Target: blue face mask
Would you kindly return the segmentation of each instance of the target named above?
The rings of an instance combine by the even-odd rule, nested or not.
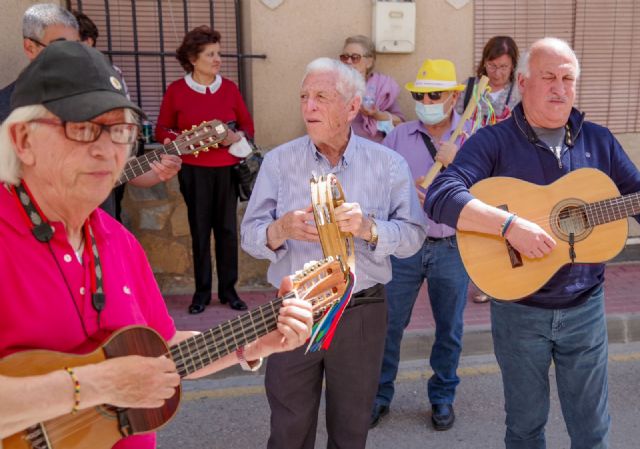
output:
[[[446,112],[444,110],[444,105],[446,101],[444,103],[430,104],[425,104],[416,101],[415,111],[418,118],[422,123],[429,125],[434,125],[439,123],[443,121],[447,116],[450,111]]]
[[[377,129],[383,133],[383,134],[388,135],[394,128],[394,126],[392,120],[380,121],[378,120],[376,125]]]

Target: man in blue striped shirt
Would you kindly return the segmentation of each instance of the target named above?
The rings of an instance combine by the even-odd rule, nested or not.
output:
[[[321,58],[308,64],[301,88],[301,111],[307,131],[306,135],[274,149],[266,155],[242,223],[241,234],[243,249],[255,257],[271,260],[267,280],[276,287],[282,277],[301,268],[306,261],[323,257],[311,208],[310,176],[335,173],[343,188],[348,202],[336,209],[336,218],[342,231],[352,233],[355,238],[356,278],[355,293],[335,335],[330,350],[304,355],[304,348],[283,356],[271,356],[267,368],[265,383],[272,414],[268,449],[314,449],[318,413],[323,377],[326,381],[326,413],[329,447],[365,448],[370,415],[377,387],[386,330],[386,310],[383,285],[391,279],[390,256],[409,257],[419,250],[425,238],[426,224],[406,161],[401,156],[385,147],[357,136],[351,130],[350,124],[359,111],[365,83],[358,72],[336,60]]]

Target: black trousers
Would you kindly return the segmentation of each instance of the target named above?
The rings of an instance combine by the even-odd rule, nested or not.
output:
[[[347,308],[339,324],[329,350],[305,354],[305,346],[289,352],[273,354],[268,358],[265,380],[266,392],[271,411],[271,432],[266,449],[314,449],[317,427],[318,410],[321,398],[323,379],[326,385],[326,421],[328,437],[327,449],[365,449],[368,430],[381,367],[387,324],[387,312],[384,287],[379,284],[353,297],[354,306]]]
[[[193,303],[206,304],[210,301],[212,289],[211,230],[214,230],[216,267],[218,278],[218,296],[231,301],[237,296],[235,287],[238,277],[237,200],[237,193],[232,171],[232,167],[203,167],[184,164],[179,172],[180,190],[187,206],[189,226],[191,234],[195,283],[195,293],[193,297]]]

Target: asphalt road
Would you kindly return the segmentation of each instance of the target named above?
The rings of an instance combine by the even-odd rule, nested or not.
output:
[[[401,367],[395,398],[390,413],[369,435],[367,449],[412,449],[416,448],[483,449],[503,448],[504,418],[501,378],[493,356],[463,357],[460,372],[462,381],[459,387],[455,407],[457,418],[454,428],[445,432],[435,432],[429,425],[429,407],[426,398],[426,379],[430,376],[425,362],[404,362]],[[223,448],[228,449],[265,448],[268,435],[269,410],[264,394],[262,376],[244,375],[212,380],[208,379],[186,382],[183,402],[177,417],[159,432],[158,443],[159,449]],[[613,344],[610,348],[610,405],[613,423],[610,449],[640,449],[640,343]],[[547,445],[549,449],[569,449],[569,443],[554,388],[552,392],[552,408],[547,429]],[[327,447],[322,407],[316,448]]]

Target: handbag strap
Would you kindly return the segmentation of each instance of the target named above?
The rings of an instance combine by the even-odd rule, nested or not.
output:
[[[514,84],[514,82],[512,82],[509,89],[507,97],[505,103],[505,107],[508,107],[508,103],[509,103],[511,97]]]
[[[430,137],[426,135],[426,134],[419,131],[418,132],[421,136],[426,146],[434,161],[434,163],[436,159],[435,159],[437,151]],[[444,167],[445,166],[441,167],[440,172],[444,171]]]
[[[466,110],[468,104],[471,98],[471,96],[473,92],[475,81],[475,77],[469,77],[467,83],[466,89],[465,90],[465,94],[463,102],[463,110]]]

